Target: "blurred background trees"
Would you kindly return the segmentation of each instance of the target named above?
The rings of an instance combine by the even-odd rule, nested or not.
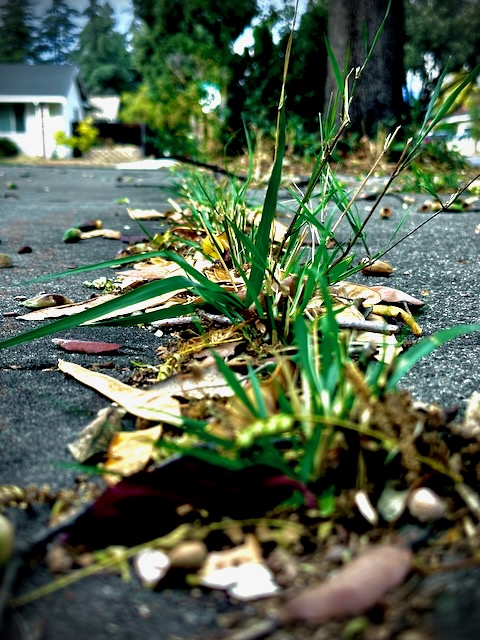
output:
[[[256,144],[271,137],[275,124],[286,46],[293,12],[294,0],[131,0],[131,28],[120,33],[115,12],[116,0],[90,0],[83,14],[77,13],[75,0],[45,0],[41,15],[32,0],[0,3],[0,62],[78,63],[90,95],[119,95],[123,98],[121,116],[126,122],[147,124],[158,153],[187,154],[196,157],[245,152],[245,126]],[[390,3],[390,10],[372,57],[356,84],[356,94],[350,110],[352,136],[373,136],[398,124],[415,125],[439,77],[448,68],[445,94],[469,72],[480,58],[480,13],[474,0],[320,0],[306,0],[298,17],[287,83],[288,142],[290,151],[297,153],[311,152],[318,144],[320,131],[319,118],[327,112],[333,95],[339,88],[325,45],[326,35],[342,72],[361,67]],[[472,114],[479,111],[478,89],[463,97]]]

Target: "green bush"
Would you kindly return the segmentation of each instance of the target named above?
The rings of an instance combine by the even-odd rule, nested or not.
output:
[[[86,119],[78,123],[75,134],[69,137],[64,132],[59,131],[54,134],[54,138],[57,145],[64,145],[69,147],[74,150],[76,149],[83,153],[85,153],[96,143],[99,132],[97,128],[93,126],[93,121],[91,117],[87,117]]]
[[[0,158],[14,157],[19,154],[19,150],[16,144],[9,139],[5,138],[0,138]]]

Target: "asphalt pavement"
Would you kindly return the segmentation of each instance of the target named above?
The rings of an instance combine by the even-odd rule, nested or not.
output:
[[[105,227],[121,230],[125,237],[141,233],[117,199],[128,198],[132,208],[167,210],[175,177],[167,167],[149,171],[124,168],[50,167],[0,165],[0,252],[13,258],[13,267],[0,269],[0,337],[8,337],[32,327],[10,314],[23,312],[18,296],[30,297],[45,291],[63,294],[76,301],[88,298],[92,293],[82,285],[83,280],[110,274],[108,270],[66,277],[52,282],[21,284],[28,279],[112,258],[123,245],[122,241],[98,238],[68,245],[61,240],[66,229],[89,219],[101,219]],[[73,484],[78,470],[70,468],[67,446],[108,400],[64,375],[56,369],[58,357],[65,357],[49,337],[0,352],[0,484],[49,486],[54,490]],[[118,576],[103,576],[81,582],[16,611],[10,638],[98,640],[109,637],[124,640],[148,635],[153,638],[178,638],[209,637],[219,614],[231,606],[222,592],[164,590],[161,595],[143,589],[135,580],[125,585]],[[480,235],[474,231],[480,223],[480,211],[440,214],[385,256],[396,270],[389,279],[356,277],[366,284],[387,284],[425,300],[426,304],[418,319],[425,335],[457,325],[480,322]],[[401,383],[419,400],[464,409],[469,396],[480,389],[480,333],[457,338],[419,363]],[[88,367],[94,361],[111,367],[108,373],[127,380],[134,361],[154,365],[159,338],[142,328],[82,327],[64,332],[60,336],[120,342],[125,346],[117,356],[69,354],[68,359]],[[26,543],[47,525],[48,509],[37,505],[27,509],[8,509],[8,514],[16,525],[19,544]],[[387,197],[385,203],[394,211],[392,220],[374,219],[366,231],[371,251],[384,247],[405,211],[398,197]],[[418,212],[418,205],[427,198],[418,194],[398,238],[423,222],[428,214]],[[46,577],[43,569],[37,569],[24,577],[23,590],[37,584]],[[153,233],[162,229],[161,220],[146,224]],[[366,200],[359,205],[366,210],[372,204]],[[18,253],[25,246],[32,248],[30,253]],[[282,192],[282,200],[288,201],[287,192]]]

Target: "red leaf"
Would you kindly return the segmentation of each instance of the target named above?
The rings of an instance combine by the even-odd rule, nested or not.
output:
[[[53,339],[51,341],[61,348],[65,350],[79,353],[94,354],[107,353],[117,351],[123,346],[117,343],[111,343],[96,341],[87,341],[68,339]]]

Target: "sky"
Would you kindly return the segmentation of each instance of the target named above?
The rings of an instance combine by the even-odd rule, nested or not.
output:
[[[118,31],[125,33],[129,28],[133,17],[132,0],[109,0],[110,5],[114,11]],[[41,16],[51,7],[51,0],[31,0],[31,6],[34,13],[37,17]],[[80,12],[84,11],[88,5],[88,0],[67,0],[67,4],[74,8]],[[23,0],[0,0],[0,7],[12,2],[20,2]]]
[[[124,34],[129,29],[133,18],[132,0],[108,0],[108,1],[114,12],[117,25],[117,30]],[[234,47],[235,52],[242,54],[245,47],[253,46],[253,30],[249,26],[235,44]],[[31,5],[36,16],[40,17],[51,7],[51,0],[31,0]],[[67,0],[67,4],[74,8],[80,12],[84,11],[88,5],[88,0]],[[274,5],[281,6],[283,0],[260,0],[259,4],[262,6]],[[307,4],[307,0],[299,0],[299,15],[303,12]],[[3,6],[10,2],[18,2],[23,0],[0,0],[0,6]],[[294,0],[291,0],[293,5]]]

